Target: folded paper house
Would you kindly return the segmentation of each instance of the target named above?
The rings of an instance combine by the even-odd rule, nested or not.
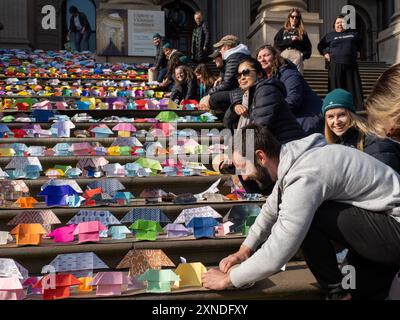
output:
[[[132,193],[130,192],[118,192],[114,195],[113,199],[117,201],[117,203],[121,205],[125,205],[129,203],[134,197]]]
[[[69,156],[73,154],[72,149],[70,144],[66,143],[57,143],[53,148],[54,151],[57,156]]]
[[[7,245],[7,243],[13,241],[13,238],[9,232],[4,231],[0,231],[0,245]]]
[[[100,179],[102,180],[95,181],[89,184],[88,188],[92,189],[101,188],[103,192],[109,194],[110,196],[114,196],[117,192],[122,191],[126,189],[118,179]]]
[[[225,236],[231,232],[231,227],[235,224],[230,221],[228,221],[221,224],[216,227],[216,235],[220,237],[221,237]]]
[[[22,197],[16,200],[18,201],[14,202],[21,208],[33,208],[36,203],[38,203],[38,201],[32,197]]]
[[[115,164],[108,164],[102,167],[103,171],[105,172],[107,177],[112,178],[121,178],[126,176],[126,172],[124,166],[118,163],[113,163]]]
[[[120,272],[100,272],[96,274],[96,275],[90,285],[97,286],[96,293],[97,296],[121,296],[122,292],[127,290],[128,285],[132,283],[129,278],[124,273]]]
[[[159,121],[160,122],[166,123],[173,122],[177,122],[179,118],[179,117],[175,112],[171,111],[163,111],[158,114],[158,115],[155,119]]]
[[[180,277],[171,270],[157,270],[149,269],[142,275],[138,277],[138,280],[147,282],[147,287],[146,292],[151,293],[167,293],[171,292],[171,287],[175,284],[179,283]]]
[[[146,199],[146,202],[151,203],[160,203],[165,199],[167,199],[169,195],[164,191],[160,189],[146,189],[144,190],[143,190],[139,197],[142,198]]]
[[[52,261],[48,264],[54,267],[57,273],[69,273],[73,275],[78,278],[83,277],[93,277],[95,270],[105,270],[110,268],[93,252],[88,252],[86,253],[78,253],[64,254],[60,254]]]
[[[41,188],[41,190],[43,190],[48,186],[69,186],[73,189],[78,193],[83,193],[83,191],[75,180],[53,179],[55,180],[50,180],[44,184]]]
[[[161,225],[170,223],[171,221],[170,220],[161,209],[155,208],[134,208],[128,212],[123,218],[120,223],[133,223],[138,220],[142,220],[153,221],[160,223]]]
[[[121,146],[134,147],[142,147],[143,145],[136,137],[122,138],[121,139],[120,137],[115,139],[111,146],[118,146],[123,147]]]
[[[257,218],[257,216],[249,216],[246,220],[244,224],[243,225],[242,230],[242,234],[245,236],[247,236],[251,227],[255,222]]]
[[[40,277],[30,277],[22,283],[24,289],[26,290],[28,296],[29,295],[43,295],[44,291],[40,288],[35,288],[34,290],[33,286],[40,281]]]
[[[0,277],[6,278],[11,277],[16,277],[22,281],[28,278],[29,274],[28,270],[21,265],[19,263],[12,259],[4,258],[0,258]]]
[[[40,288],[44,289],[43,298],[45,300],[52,300],[70,298],[70,287],[77,286],[81,285],[81,282],[77,278],[70,274],[59,274],[55,275],[53,274],[49,274],[44,277],[37,283],[32,288]],[[55,277],[55,284],[54,282],[55,288],[53,289],[48,289],[48,283],[51,282],[50,277]]]
[[[144,168],[146,168],[151,169],[154,174],[155,172],[155,174],[162,170],[162,167],[159,161],[153,159],[143,158],[139,158],[139,159],[134,162]]]
[[[52,179],[56,179],[64,176],[64,172],[62,170],[58,169],[55,169],[54,168],[46,170],[45,174],[48,178]]]
[[[163,230],[159,223],[154,221],[142,220],[137,220],[128,228],[135,231],[136,239],[138,240],[142,240],[155,241],[157,238],[158,233],[162,232]]]
[[[261,210],[260,206],[254,205],[236,205],[231,208],[228,213],[224,216],[223,221],[224,222],[230,221],[235,224],[234,225],[231,229],[233,233],[241,232],[243,231],[243,227],[247,219],[251,216],[258,216]]]
[[[93,278],[91,277],[82,277],[77,279],[81,282],[81,284],[78,288],[78,292],[88,293],[93,291],[93,286],[90,285],[90,284],[93,280]]]
[[[54,116],[54,112],[49,110],[43,110],[37,109],[33,111],[31,115],[35,119],[37,123],[45,123],[49,122],[52,117]]]
[[[134,277],[138,276],[142,274],[149,269],[160,269],[163,267],[174,267],[175,265],[165,254],[162,250],[157,249],[155,250],[132,250],[128,252],[118,265],[116,269],[129,269],[129,276]]]
[[[13,157],[15,154],[15,150],[11,148],[0,148],[0,157]]]
[[[109,236],[112,237],[113,240],[121,240],[126,239],[127,235],[132,234],[130,230],[125,226],[111,226],[108,231]]]
[[[73,234],[76,228],[76,225],[69,225],[64,227],[58,228],[51,232],[48,236],[50,238],[54,238],[54,242],[57,243],[66,243],[73,242],[74,240],[74,234]]]
[[[168,225],[164,227],[164,231],[167,232],[167,237],[170,238],[188,237],[191,233],[184,225],[180,224],[168,224]]]
[[[180,278],[179,286],[180,288],[189,287],[202,287],[202,274],[206,273],[207,271],[206,267],[201,263],[182,263],[176,268],[175,272]]]
[[[45,197],[46,205],[50,207],[51,206],[63,206],[68,205],[66,201],[68,196],[70,196],[78,194],[78,192],[68,185],[58,186],[54,185],[47,185],[39,194],[39,196],[43,196]]]
[[[9,220],[8,225],[13,225],[11,226],[22,224],[39,224],[43,226],[48,233],[50,233],[52,225],[61,224],[61,222],[52,210],[33,210],[31,211],[23,211],[20,213],[10,221]]]
[[[208,218],[200,217],[202,218],[194,217],[187,225],[187,227],[193,229],[193,233],[196,239],[203,238],[214,238],[215,236],[215,227],[219,225],[218,221],[217,221],[213,218]]]
[[[71,195],[66,197],[66,204],[71,208],[77,208],[81,206],[82,202],[84,202],[86,199],[83,197],[79,195]]]
[[[81,210],[70,220],[66,223],[69,224],[78,224],[84,222],[97,221],[101,222],[101,224],[107,227],[114,225],[121,225],[121,222],[113,215],[108,211],[99,211],[85,210]],[[100,237],[107,237],[107,232],[102,232]]]
[[[211,207],[210,206],[206,206],[204,207],[192,208],[183,210],[174,222],[175,223],[188,224],[192,218],[197,217],[209,217],[217,219],[219,219],[223,217]]]
[[[111,129],[114,131],[118,131],[118,136],[121,137],[130,137],[132,132],[136,132],[137,130],[132,123],[120,123],[118,124]]]
[[[77,178],[83,173],[81,169],[77,168],[72,168],[68,169],[65,173],[65,174],[68,178],[75,179]]]
[[[9,178],[9,174],[8,173],[4,171],[0,168],[0,180],[3,180]]]
[[[19,246],[28,245],[40,245],[40,244],[42,240],[43,236],[47,234],[47,232],[43,227],[42,225],[38,224],[20,224],[14,228],[10,233],[15,237],[17,245]]]
[[[92,146],[88,143],[73,143],[71,146],[72,151],[74,155],[78,156],[82,156],[93,155],[94,153],[93,146]]]
[[[25,144],[19,143],[15,143],[10,146],[14,149],[15,153],[15,156],[25,156],[27,154],[28,148]]]
[[[92,221],[88,222],[85,222],[79,223],[73,234],[78,235],[79,239],[79,243],[94,242],[99,242],[100,240],[100,232],[103,231],[108,231],[108,230],[103,224],[98,221]]]
[[[106,138],[113,134],[113,133],[108,126],[104,124],[101,124],[97,126],[90,130],[88,130],[94,134],[96,138]]]
[[[77,164],[77,168],[78,168],[83,171],[82,172],[83,176],[88,177],[100,177],[103,173],[102,167],[110,163],[109,162],[109,161],[102,157],[97,157],[99,158],[88,158],[80,159]]]
[[[23,300],[26,296],[22,285],[18,277],[14,276],[13,277],[1,278],[0,279],[0,300]]]

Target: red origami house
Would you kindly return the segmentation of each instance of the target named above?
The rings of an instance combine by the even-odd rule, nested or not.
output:
[[[45,300],[49,300],[64,299],[70,297],[70,286],[78,286],[82,283],[75,277],[71,274],[61,274],[53,275],[55,274],[50,274],[41,279],[39,282],[32,286],[33,289],[40,288],[44,290],[43,299]],[[55,277],[55,288],[51,289],[47,289],[48,285],[52,285],[50,277]]]
[[[28,103],[24,102],[20,102],[16,104],[18,111],[29,111],[30,109],[30,105]]]

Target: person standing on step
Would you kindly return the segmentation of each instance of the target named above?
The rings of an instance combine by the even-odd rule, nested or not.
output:
[[[329,65],[328,70],[328,92],[332,91],[335,89],[340,88],[349,91],[353,96],[357,111],[363,110],[363,90],[357,62],[361,55],[360,53],[362,44],[361,38],[356,30],[347,28],[344,15],[340,15],[335,19],[334,26],[334,31],[328,34],[319,42],[318,47],[320,54],[324,56]]]
[[[281,56],[293,62],[299,71],[302,75],[304,71],[304,60],[311,58],[312,46],[306,31],[304,25],[300,9],[296,8],[292,8],[290,11],[283,28],[279,30],[274,39],[274,46],[281,51]]]
[[[232,286],[239,288],[253,282],[267,278],[278,272],[302,248],[308,267],[329,299],[341,300],[358,299],[385,299],[388,295],[391,284],[400,267],[400,177],[393,169],[374,158],[358,150],[340,145],[327,145],[322,134],[315,134],[283,145],[277,141],[267,128],[251,125],[243,128],[240,138],[234,141],[233,162],[245,179],[265,180],[270,179],[277,182],[272,195],[268,197],[240,249],[220,262],[219,269],[213,269],[202,275],[203,286],[212,290],[223,290]],[[348,265],[354,268],[344,276],[338,266],[335,249],[332,241],[349,249],[347,256]]]
[[[191,48],[192,58],[191,56],[193,62],[198,63],[205,62],[209,53],[211,41],[209,32],[207,24],[203,19],[202,12],[199,11],[195,13],[194,18],[196,24],[193,31],[192,38],[192,44]]]
[[[166,41],[165,37],[162,37],[159,33],[155,33],[153,36],[153,43],[156,49],[156,53],[154,66],[150,69],[150,71],[155,72],[157,72],[157,80],[160,84],[162,82],[167,72],[167,59],[164,52],[163,47],[166,43]]]
[[[84,50],[89,50],[89,42],[92,30],[89,21],[87,17],[84,13],[79,11],[77,7],[71,6],[69,10],[70,16],[71,14],[69,29],[68,38],[72,34],[74,34],[74,42],[76,51],[80,52],[83,46],[83,51]],[[80,45],[83,43],[84,46]]]
[[[376,136],[369,128],[366,120],[356,114],[352,94],[342,89],[335,89],[326,96],[323,103],[322,110],[325,120],[325,138],[329,144],[340,144],[353,147],[370,155],[393,168],[396,172],[400,173],[400,144],[389,139],[382,139]]]

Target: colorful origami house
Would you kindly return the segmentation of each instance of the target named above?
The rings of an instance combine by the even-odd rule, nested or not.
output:
[[[224,216],[223,221],[224,222],[231,221],[234,225],[235,226],[231,227],[232,232],[236,233],[241,232],[243,231],[243,227],[247,219],[251,216],[258,216],[261,210],[260,206],[254,205],[236,205],[231,208],[228,213]]]
[[[10,233],[15,237],[17,245],[19,246],[30,245],[40,245],[40,244],[42,240],[43,236],[47,234],[47,231],[39,224],[20,224],[14,228]]]
[[[85,253],[60,254],[52,261],[48,264],[54,267],[57,273],[68,273],[73,275],[78,278],[93,277],[95,270],[106,270],[110,268],[93,252],[88,252]]]
[[[121,183],[118,179],[114,179],[110,178],[112,179],[103,179],[96,181],[93,182],[88,185],[88,188],[92,189],[101,188],[103,192],[108,194],[113,197],[116,193],[120,191],[124,191],[126,189]]]
[[[79,194],[78,192],[69,185],[64,185],[60,186],[54,185],[47,185],[39,194],[39,196],[44,196],[45,198],[46,204],[48,207],[53,206],[63,206],[67,205],[67,197],[70,196]]]
[[[85,210],[81,210],[70,220],[69,220],[67,224],[78,224],[84,222],[97,221],[101,222],[101,224],[107,227],[114,225],[121,225],[121,222],[113,215],[108,211],[99,211]],[[104,237],[107,238],[107,232],[102,232],[100,237]]]
[[[103,231],[107,232],[108,230],[101,222],[97,221],[92,221],[88,222],[85,222],[79,223],[75,230],[73,234],[78,235],[79,239],[78,242],[80,243],[93,242],[99,242],[100,240],[100,232]]]
[[[68,169],[65,173],[65,174],[68,178],[73,179],[79,178],[79,176],[83,173],[81,169],[77,168],[72,168]]]
[[[7,243],[13,241],[13,238],[9,232],[4,231],[0,231],[0,245],[7,245]]]
[[[98,178],[102,176],[103,172],[102,167],[110,163],[109,162],[109,161],[102,157],[98,157],[100,158],[88,158],[79,160],[76,167],[82,170],[82,175],[85,177],[93,177]]]
[[[211,207],[210,206],[206,206],[204,207],[192,208],[183,210],[174,222],[175,224],[179,224],[179,223],[187,225],[194,217],[210,217],[215,219],[219,219],[223,217]]]
[[[160,189],[147,189],[143,190],[139,197],[145,199],[147,203],[161,203],[163,200],[164,199],[168,198],[168,194],[164,191]]]
[[[63,171],[59,169],[52,168],[47,170],[46,169],[45,175],[50,179],[57,179],[64,176],[64,172]]]
[[[155,241],[157,238],[158,233],[162,232],[163,230],[159,223],[154,221],[142,220],[137,220],[128,228],[135,231],[136,239],[138,240],[142,240]]]
[[[225,236],[231,232],[231,227],[235,224],[230,221],[226,221],[228,222],[224,222],[224,223],[217,226],[215,232],[216,230],[216,236],[221,237]]]
[[[102,167],[103,170],[108,178],[122,178],[126,176],[126,172],[124,166],[118,163],[113,163],[115,164],[108,164]]]
[[[36,203],[38,203],[38,201],[32,197],[22,197],[16,200],[15,204],[19,205],[20,208],[33,208]]]
[[[48,236],[50,238],[54,238],[54,242],[57,243],[66,243],[73,242],[74,240],[74,234],[73,234],[76,228],[76,225],[69,225],[64,227],[58,228],[51,232]]]
[[[163,267],[175,267],[175,265],[165,254],[162,250],[130,250],[125,256],[118,265],[116,269],[129,269],[129,276],[134,277],[138,276],[144,273],[149,269],[160,269]]]
[[[40,175],[40,173],[43,169],[41,163],[37,157],[14,157],[8,164],[5,168],[7,172],[11,179],[19,177],[31,179],[37,179]]]
[[[149,176],[152,172],[151,169],[146,169],[141,166],[141,165],[134,163],[129,163],[124,166],[128,177],[145,177]]]
[[[14,143],[10,146],[14,149],[15,153],[15,156],[26,156],[28,149],[28,148],[25,144],[19,143]]]
[[[101,272],[97,273],[93,280],[90,284],[92,286],[97,286],[96,293],[97,296],[121,296],[123,291],[127,291],[128,285],[132,283],[127,276],[121,272]]]
[[[185,263],[178,265],[178,266],[175,271],[176,275],[180,277],[179,287],[181,288],[188,287],[202,287],[202,274],[206,273],[207,271],[206,267],[201,263]]]
[[[0,300],[21,300],[25,299],[26,296],[22,285],[18,277],[14,276],[12,277],[4,278],[0,278]]]
[[[53,300],[69,298],[70,296],[70,287],[77,286],[81,285],[81,282],[77,278],[70,274],[59,274],[55,275],[51,274],[46,276],[33,286],[33,288],[40,288],[44,290],[43,297],[44,300]],[[55,276],[55,283],[56,289],[46,289],[47,285],[45,285],[49,280],[51,276]]]
[[[30,277],[22,284],[27,293],[27,295],[43,295],[44,291],[40,288],[38,288],[34,289],[33,286],[40,281],[40,277]]]
[[[61,222],[55,214],[50,210],[35,210],[31,211],[23,211],[20,213],[10,221],[7,224],[13,226],[21,224],[39,224],[43,226],[47,233],[51,232],[52,225],[61,224]]]
[[[203,218],[205,217],[200,218],[194,217],[187,225],[187,227],[193,229],[193,233],[196,239],[203,238],[214,238],[215,236],[215,227],[219,225],[218,221],[217,221],[213,218]]]
[[[158,114],[158,115],[155,119],[162,123],[177,122],[179,118],[179,117],[175,112],[171,111],[163,111]]]
[[[0,125],[0,138],[3,138],[4,136],[4,134],[11,132],[11,131],[7,125],[1,124]]]
[[[191,233],[184,225],[180,224],[168,224],[168,225],[164,227],[164,231],[167,232],[167,237],[170,238],[175,238],[186,237],[190,235]]]
[[[106,138],[112,135],[113,135],[113,133],[108,126],[104,124],[101,124],[97,126],[90,130],[89,131],[94,134],[96,138]]]
[[[125,146],[133,148],[134,147],[143,147],[143,145],[136,137],[132,137],[124,138],[119,137],[115,139],[111,146]]]
[[[118,124],[111,129],[114,131],[118,131],[118,136],[121,137],[130,137],[132,132],[136,132],[137,130],[132,123],[120,123]]]
[[[138,277],[138,280],[147,282],[147,287],[146,292],[151,293],[167,293],[171,292],[171,287],[178,284],[181,278],[171,270],[157,270],[149,269],[142,275]]]
[[[43,110],[37,109],[33,111],[31,115],[33,117],[37,123],[45,123],[49,122],[52,117],[54,117],[54,115],[53,111],[47,110]]]
[[[252,225],[253,225],[257,218],[257,216],[249,216],[246,220],[243,226],[242,233],[245,236],[247,236]]]
[[[111,226],[108,231],[109,236],[113,239],[111,240],[122,240],[127,238],[127,234],[128,235],[132,234],[130,230],[125,226]]]
[[[153,159],[143,158],[140,158],[134,162],[144,168],[147,168],[151,170],[153,174],[156,174],[163,169],[159,161]]]
[[[157,208],[134,208],[128,212],[123,218],[120,223],[133,223],[137,221],[137,220],[141,220],[154,221],[160,223],[161,225],[165,225],[171,222],[169,218],[167,217],[163,211]]]
[[[73,143],[71,146],[72,151],[74,155],[79,156],[83,156],[94,155],[94,151],[92,146],[88,143]]]
[[[121,205],[125,205],[129,204],[132,199],[134,199],[134,197],[132,193],[128,192],[117,192],[112,198],[113,202],[117,202],[117,204]]]

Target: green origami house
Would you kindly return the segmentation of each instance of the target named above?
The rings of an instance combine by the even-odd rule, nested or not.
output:
[[[141,220],[137,220],[128,228],[135,231],[137,240],[142,240],[155,241],[157,238],[158,233],[162,232],[163,230],[159,223],[155,221]]]
[[[159,270],[149,269],[142,275],[137,279],[140,281],[147,281],[147,287],[146,292],[151,293],[167,293],[171,292],[171,287],[174,283],[178,284],[181,278],[171,270]]]
[[[257,218],[257,216],[249,216],[246,220],[243,226],[242,233],[245,236],[247,236],[249,232],[249,230],[254,223]]]

